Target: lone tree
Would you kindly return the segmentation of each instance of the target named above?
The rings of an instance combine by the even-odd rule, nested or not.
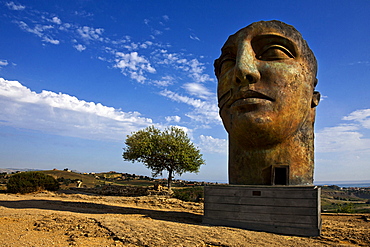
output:
[[[169,127],[162,131],[152,126],[150,126],[142,130],[132,133],[132,135],[127,137],[125,142],[126,146],[123,153],[123,160],[135,162],[135,161],[142,162],[148,168],[152,170],[152,175],[155,177],[162,174],[164,170],[168,171],[168,188],[171,189],[172,178],[176,174],[181,175],[186,172],[198,172],[201,165],[205,164],[200,151],[196,148],[187,135],[182,129],[173,126]]]

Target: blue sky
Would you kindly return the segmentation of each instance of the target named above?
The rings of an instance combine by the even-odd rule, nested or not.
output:
[[[7,168],[61,169],[68,168],[83,172],[118,171],[146,175],[150,175],[150,171],[141,164],[124,162],[121,156],[126,135],[151,125],[161,128],[172,125],[183,128],[203,153],[206,163],[197,174],[184,174],[181,178],[188,179],[227,182],[227,135],[219,118],[216,97],[217,82],[213,72],[213,62],[220,54],[220,49],[228,36],[255,21],[277,19],[294,26],[301,32],[318,59],[319,66],[317,90],[324,96],[317,109],[316,126],[315,181],[370,180],[370,174],[370,43],[370,1],[153,1],[42,0],[38,1],[0,1],[0,167]]]

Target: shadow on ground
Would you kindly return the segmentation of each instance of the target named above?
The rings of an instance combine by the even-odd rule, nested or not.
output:
[[[59,211],[66,211],[78,213],[99,214],[116,214],[127,215],[131,214],[142,215],[149,217],[153,219],[160,220],[183,223],[192,224],[201,224],[202,220],[202,215],[187,212],[169,211],[160,210],[144,209],[130,207],[120,206],[115,206],[97,203],[85,202],[68,201],[52,200],[19,200],[15,201],[0,201],[0,206],[16,209],[39,209]]]

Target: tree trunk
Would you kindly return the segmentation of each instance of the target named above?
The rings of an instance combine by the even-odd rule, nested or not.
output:
[[[172,169],[169,169],[168,172],[168,185],[167,183],[168,187],[168,190],[171,190],[172,178],[172,173],[173,173]]]

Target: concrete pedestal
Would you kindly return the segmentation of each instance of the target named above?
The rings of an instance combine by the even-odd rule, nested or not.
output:
[[[320,199],[321,189],[314,186],[276,186],[220,185],[218,186],[206,186],[204,193],[204,212],[203,223],[213,225],[221,225],[241,228],[289,235],[306,236],[319,236],[321,232],[321,208]]]

